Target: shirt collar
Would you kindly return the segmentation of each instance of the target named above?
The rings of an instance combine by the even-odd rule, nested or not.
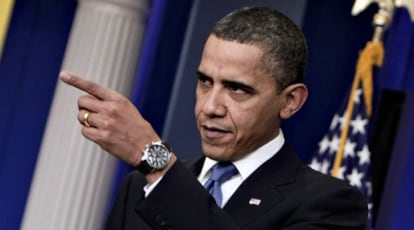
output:
[[[285,141],[284,135],[280,129],[278,136],[259,148],[243,157],[243,158],[233,162],[243,180],[244,180],[249,176],[259,167],[265,162],[274,156],[281,148]],[[201,171],[198,178],[200,182],[204,183],[209,178],[211,169],[218,162],[210,158],[206,157]]]

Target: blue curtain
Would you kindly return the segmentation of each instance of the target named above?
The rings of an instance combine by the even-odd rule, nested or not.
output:
[[[412,210],[414,210],[414,201],[412,197],[414,193],[414,185],[412,176],[414,175],[414,90],[414,24],[410,19],[407,9],[399,9],[395,12],[393,21],[387,32],[385,39],[385,57],[383,66],[378,72],[379,83],[380,89],[390,89],[400,91],[405,93],[406,97],[402,111],[394,146],[389,164],[388,172],[376,225],[376,229],[381,230],[388,230],[411,229],[414,225],[414,219],[412,216]]]
[[[16,0],[0,66],[0,191],[0,229],[19,229],[20,224],[29,190],[34,169],[55,86],[76,6],[76,0],[60,0],[56,1],[42,0]]]
[[[385,38],[385,55],[384,64],[379,73],[380,83],[381,83],[380,87],[385,88],[399,90],[410,93],[414,93],[414,66],[413,68],[414,60],[414,27],[407,10],[405,9],[397,9],[394,15],[394,18]]]

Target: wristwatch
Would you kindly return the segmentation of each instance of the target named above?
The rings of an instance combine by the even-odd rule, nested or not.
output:
[[[161,170],[167,166],[170,160],[172,153],[172,151],[170,147],[166,142],[162,141],[156,141],[149,144],[147,144],[143,152],[143,156],[140,163],[136,166],[137,170],[143,174],[144,175],[146,175],[155,171],[157,171]]]

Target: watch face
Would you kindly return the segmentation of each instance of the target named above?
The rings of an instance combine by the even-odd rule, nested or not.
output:
[[[147,151],[148,151],[147,159],[146,159],[148,164],[152,167],[157,169],[161,169],[165,167],[168,164],[169,160],[169,151],[165,146],[158,144],[154,144],[150,146],[149,147]]]

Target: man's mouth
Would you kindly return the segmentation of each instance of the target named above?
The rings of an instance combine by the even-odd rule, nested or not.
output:
[[[202,125],[202,136],[208,139],[215,139],[220,138],[224,136],[230,132],[226,130],[218,127],[205,125]]]

